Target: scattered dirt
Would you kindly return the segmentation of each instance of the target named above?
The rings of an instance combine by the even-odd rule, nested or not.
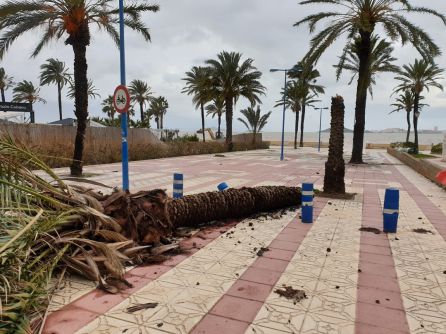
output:
[[[328,253],[331,252],[331,248],[327,248],[326,250]]]
[[[261,247],[257,252],[257,254],[256,252],[257,256],[262,257],[265,252],[269,251],[269,248],[265,247]],[[255,248],[254,251],[256,250]]]
[[[218,157],[226,157],[226,155],[222,154],[216,154],[213,156]]]
[[[416,233],[423,234],[435,234],[432,231],[424,229],[425,228],[419,228],[411,230]]]
[[[370,227],[362,227],[358,230],[364,232],[370,232],[375,234],[379,234],[382,232],[379,229]]]
[[[319,192],[314,194],[318,197],[321,197],[335,199],[350,200],[354,200],[356,195],[356,193],[351,193],[339,194],[331,193]]]
[[[158,306],[158,303],[146,303],[142,304],[138,304],[134,306],[127,308],[126,312],[132,313],[141,310],[154,308]]]
[[[283,287],[285,288],[281,289],[276,289],[274,292],[280,296],[290,300],[292,300],[296,303],[299,302],[304,299],[307,299],[307,296],[305,292],[306,291],[294,289],[293,287],[284,285]]]
[[[380,304],[380,300],[375,300],[376,305],[377,304]]]

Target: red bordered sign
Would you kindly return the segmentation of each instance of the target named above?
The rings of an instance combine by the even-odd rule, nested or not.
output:
[[[126,86],[122,85],[119,85],[115,90],[113,97],[113,103],[116,110],[120,113],[125,113],[129,110],[130,106],[130,95]]]

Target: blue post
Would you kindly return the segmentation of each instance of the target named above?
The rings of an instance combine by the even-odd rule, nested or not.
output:
[[[281,147],[281,151],[280,160],[283,161],[284,159],[284,140],[285,122],[286,103],[287,85],[287,75],[288,71],[284,70],[285,76],[284,92],[283,111],[282,130]]]
[[[320,116],[319,131],[318,149],[318,152],[320,152],[321,144],[321,128],[322,112],[322,108],[320,108]]]
[[[122,183],[124,192],[129,190],[129,178],[128,155],[128,146],[127,139],[128,133],[127,114],[123,113],[121,116],[121,124],[122,146]],[[119,24],[120,38],[120,77],[122,85],[126,85],[125,58],[124,20],[124,7],[123,0],[119,0],[119,18],[120,26]]]
[[[223,183],[220,183],[217,187],[219,191],[223,191],[229,188],[228,184],[225,182],[221,182]]]
[[[387,188],[385,194],[383,214],[383,231],[390,233],[396,233],[399,213],[399,190],[395,188]]]
[[[313,223],[313,199],[314,197],[313,184],[309,183],[303,183],[302,186],[302,211],[301,215],[302,219],[302,223]]]
[[[182,198],[183,196],[183,185],[184,179],[183,174],[178,173],[174,173],[173,182],[173,197],[176,198]]]

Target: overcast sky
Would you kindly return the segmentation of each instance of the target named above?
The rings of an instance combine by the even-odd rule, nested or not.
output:
[[[144,21],[151,31],[152,43],[147,43],[135,33],[126,29],[127,80],[140,79],[147,81],[156,95],[163,95],[168,99],[169,109],[164,122],[166,127],[191,131],[200,128],[200,113],[194,109],[190,97],[182,94],[184,72],[210,58],[223,50],[241,52],[246,57],[255,59],[254,65],[264,73],[261,80],[268,93],[262,99],[262,112],[273,110],[271,119],[264,131],[280,131],[281,109],[273,107],[283,85],[283,77],[278,73],[269,73],[271,67],[290,67],[303,57],[307,50],[310,37],[307,27],[294,28],[293,24],[306,15],[317,11],[319,6],[299,5],[298,0],[159,0],[160,13],[144,15]],[[72,49],[61,42],[53,42],[36,58],[29,58],[39,32],[35,31],[17,40],[1,63],[9,75],[13,76],[16,82],[26,79],[38,83],[39,66],[49,57],[59,58],[72,68],[73,57]],[[103,98],[112,93],[119,82],[119,51],[108,36],[92,27],[92,41],[87,53],[89,67],[87,72]],[[350,78],[347,73],[336,83],[333,66],[346,40],[342,39],[331,47],[316,64],[322,76],[318,81],[326,87],[326,95],[322,96],[320,106],[329,106],[331,96],[338,94],[344,96],[346,104],[346,126],[352,129],[354,112],[355,86],[347,86]],[[405,116],[402,112],[389,115],[391,99],[390,95],[395,84],[392,75],[380,75],[374,90],[374,99],[368,101],[366,129],[377,129],[396,127],[405,127]],[[437,125],[440,129],[446,129],[446,93],[434,89],[425,96],[431,107],[424,109],[420,121],[420,128],[430,129]],[[42,87],[41,95],[49,102],[45,105],[39,102],[35,107],[37,122],[49,122],[58,118],[56,86]],[[412,15],[410,19],[422,25],[442,49],[446,49],[446,28],[436,17]],[[396,45],[395,55],[401,64],[413,61],[418,55],[412,47]],[[446,0],[417,0],[414,4],[422,4],[446,14]],[[307,113],[306,131],[316,131],[318,127],[318,114],[310,108]],[[89,111],[92,116],[101,116],[101,99],[90,101]],[[64,117],[74,117],[72,101],[64,98]],[[293,115],[290,110],[287,114],[287,131],[293,131]],[[239,117],[239,109],[244,108],[249,104],[244,100],[239,101],[234,117]],[[442,68],[446,68],[446,59],[443,54],[436,60]],[[234,120],[235,131],[243,131],[243,124]],[[207,119],[207,126],[216,127],[216,120]],[[325,117],[323,127],[329,127],[329,118]],[[7,91],[7,100],[13,92]]]

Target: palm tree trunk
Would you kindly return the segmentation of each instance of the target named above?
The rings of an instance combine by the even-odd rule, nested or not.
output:
[[[66,43],[72,45],[74,53],[74,73],[75,95],[75,113],[77,120],[77,128],[73,158],[70,168],[72,176],[82,176],[82,164],[84,145],[88,114],[88,83],[87,74],[88,66],[86,58],[86,48],[89,44],[90,38],[88,23],[84,23],[77,35],[75,37],[71,36],[67,39]]]
[[[221,113],[219,113],[218,116],[218,126],[217,139],[220,139],[221,137]]]
[[[414,97],[414,106],[413,121],[415,138],[414,142],[415,146],[415,148],[414,146],[415,152],[413,153],[418,154],[419,152],[418,133],[418,120],[417,113],[418,115],[419,106],[420,94],[418,93],[416,93]]]
[[[59,113],[59,117],[61,121],[63,119],[62,110],[62,105],[61,90],[61,86],[60,82],[57,82],[58,96],[58,101]]]
[[[408,143],[410,138],[411,127],[410,116],[410,112],[411,111],[407,112],[407,126],[408,124],[406,139],[406,143]]]
[[[301,125],[300,142],[300,147],[303,147],[304,129],[305,116],[306,108],[306,102],[302,103],[302,109]]]
[[[6,102],[5,95],[5,91],[3,87],[1,90],[1,94],[2,102]]]
[[[144,119],[143,106],[143,102],[141,102],[139,103],[140,107],[140,113],[141,123]]]
[[[295,119],[295,123],[294,138],[294,149],[297,149],[297,140],[299,124],[299,111],[295,111],[296,115]]]
[[[367,98],[367,84],[370,78],[367,78],[367,68],[369,61],[371,49],[371,33],[361,31],[361,40],[358,52],[359,60],[359,67],[357,89],[356,97],[355,118],[352,155],[351,158],[350,163],[356,163],[358,164],[363,163],[362,153],[363,153],[365,122],[365,118]]]
[[[160,128],[163,129],[163,120],[164,116],[163,112],[160,116]]]
[[[231,151],[233,150],[232,133],[232,128],[233,108],[233,101],[232,97],[228,97],[225,99],[226,113],[226,143],[228,147],[228,150]]]
[[[205,123],[204,108],[204,104],[202,103],[200,104],[201,110],[201,116],[202,130],[202,134],[203,142],[207,141],[205,139]]]

